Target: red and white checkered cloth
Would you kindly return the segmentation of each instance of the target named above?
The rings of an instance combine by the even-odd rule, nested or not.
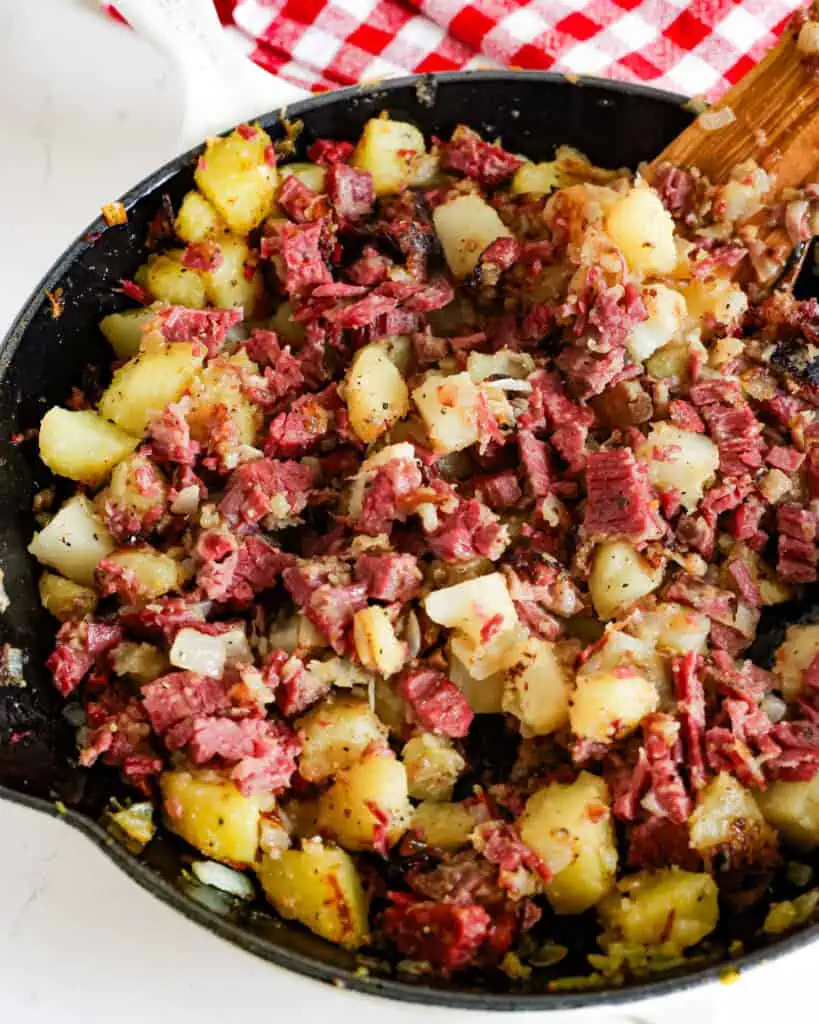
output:
[[[215,0],[223,23],[241,31],[254,61],[285,79],[316,91],[399,74],[501,66],[600,76],[648,84],[691,95],[715,97],[734,83],[760,59],[803,0],[471,0],[256,0]]]

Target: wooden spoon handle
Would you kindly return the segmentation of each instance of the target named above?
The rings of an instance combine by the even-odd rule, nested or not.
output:
[[[666,162],[683,167],[697,167],[715,183],[724,182],[737,163],[752,158],[775,179],[771,195],[781,193],[784,188],[801,186],[815,171],[819,162],[819,87],[815,67],[808,66],[796,44],[797,32],[789,26],[775,47],[712,108],[715,112],[730,108],[735,118],[729,125],[708,131],[698,117],[649,164],[651,174]]]

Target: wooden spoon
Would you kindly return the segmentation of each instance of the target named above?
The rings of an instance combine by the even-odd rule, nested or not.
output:
[[[751,158],[775,179],[768,201],[786,188],[802,186],[815,173],[819,164],[819,87],[815,67],[810,67],[797,47],[798,31],[788,26],[782,37],[761,62],[728,91],[711,109],[716,113],[723,110],[733,112],[734,120],[723,127],[707,131],[700,116],[668,145],[649,165],[652,174],[667,162],[684,168],[697,167],[715,183],[724,182],[737,164]],[[819,3],[815,2],[807,14],[819,21]]]

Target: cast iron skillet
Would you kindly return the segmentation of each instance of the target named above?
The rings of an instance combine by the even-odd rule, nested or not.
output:
[[[190,918],[246,950],[304,975],[393,999],[451,1007],[499,1010],[567,1009],[617,1003],[686,989],[717,976],[721,966],[714,964],[622,989],[547,995],[544,982],[550,977],[589,972],[581,948],[593,950],[593,922],[570,918],[564,940],[577,952],[565,962],[526,983],[466,976],[435,982],[375,966],[363,976],[354,957],[293,925],[283,924],[259,907],[238,917],[232,908],[179,883],[185,852],[170,836],[157,838],[140,858],[133,857],[97,823],[109,795],[123,789],[107,769],[85,771],[76,766],[73,731],[62,715],[63,705],[43,668],[54,634],[54,622],[42,610],[37,594],[37,569],[25,550],[33,532],[32,493],[53,480],[36,459],[36,442],[11,445],[11,435],[35,426],[49,406],[64,402],[72,386],[111,357],[96,325],[103,315],[130,305],[115,288],[142,263],[145,231],[166,192],[176,206],[192,182],[193,152],[170,162],[123,197],[130,216],[126,225],[108,229],[100,219],[58,259],[31,297],[0,348],[0,559],[12,605],[0,622],[0,639],[26,651],[26,689],[0,685],[0,796],[46,813],[58,814],[93,841],[143,887]],[[384,109],[419,126],[425,134],[447,137],[457,123],[465,122],[490,137],[501,134],[506,148],[547,160],[559,143],[575,145],[604,167],[631,166],[658,153],[691,119],[678,95],[587,79],[575,85],[561,76],[534,72],[451,73],[394,80],[381,86],[348,89],[295,104],[287,113],[304,121],[300,152],[316,137],[356,138],[366,120]],[[750,952],[735,962],[741,969],[806,944],[816,936],[817,926],[762,948],[752,938],[759,921],[737,924]],[[762,636],[768,648],[781,637],[782,622],[807,610],[790,608]],[[43,292],[63,288],[64,314],[55,320]],[[284,135],[277,113],[260,118],[274,139]]]

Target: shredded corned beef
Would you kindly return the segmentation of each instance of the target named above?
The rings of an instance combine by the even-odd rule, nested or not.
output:
[[[157,314],[163,335],[171,342],[190,341],[204,345],[209,358],[216,356],[222,347],[229,330],[242,320],[242,311],[237,309],[219,310],[212,309],[194,310],[179,306],[171,306],[160,310]]]
[[[337,161],[331,164],[327,173],[326,186],[338,218],[343,222],[351,222],[358,221],[372,213],[375,200],[375,194],[372,176],[369,172],[353,168],[342,162]]]
[[[419,901],[402,893],[392,893],[392,905],[382,914],[382,926],[386,935],[391,939],[404,956],[428,962],[447,973],[469,965],[488,936],[491,920],[486,910],[478,904],[435,903],[430,901]]]
[[[525,161],[495,145],[486,142],[475,132],[464,126],[459,126],[453,134],[451,141],[442,147],[442,164],[446,169],[458,171],[485,186],[495,187],[510,177]]]
[[[370,554],[364,553],[357,558],[355,566],[355,577],[357,581],[366,584],[368,595],[371,599],[404,604],[418,593],[422,577],[417,558],[410,554]]]
[[[230,526],[252,525],[267,515],[284,520],[296,517],[306,507],[313,478],[313,473],[309,466],[297,462],[279,461],[263,458],[244,464],[231,475],[226,493],[219,506],[219,512]]]
[[[648,481],[643,468],[630,451],[625,449],[611,449],[589,453],[586,465],[585,477],[587,496],[583,531],[589,539],[627,539],[638,541],[656,538],[660,531],[650,505],[651,497]]]
[[[465,696],[443,673],[434,669],[411,669],[402,675],[397,686],[397,691],[410,705],[414,717],[424,729],[452,737],[463,737],[468,733],[473,715]]]
[[[248,246],[238,283],[228,281],[228,236],[178,240],[169,196],[151,227],[149,246],[170,244],[206,293],[205,309],[187,309],[128,281],[118,290],[143,306],[136,319],[101,324],[118,346],[139,342],[132,390],[108,394],[99,407],[133,438],[119,466],[110,450],[88,451],[75,506],[60,509],[50,486],[33,499],[42,532],[31,546],[49,560],[40,585],[43,604],[61,622],[47,666],[75,727],[80,764],[112,767],[164,825],[191,837],[199,854],[238,868],[276,857],[288,834],[293,868],[344,852],[343,878],[330,875],[325,918],[292,906],[300,923],[326,932],[331,917],[351,949],[371,934],[376,955],[424,962],[418,971],[527,975],[530,955],[553,940],[570,945],[570,971],[592,947],[563,915],[581,890],[562,874],[577,839],[597,845],[613,893],[640,873],[675,866],[714,877],[722,919],[705,942],[727,947],[734,909],[759,922],[769,893],[790,892],[775,826],[728,819],[744,796],[735,792],[711,822],[718,845],[702,853],[693,847],[696,817],[715,787],[809,782],[819,775],[819,659],[792,628],[778,653],[765,646],[783,626],[811,630],[808,602],[819,568],[819,302],[768,285],[785,267],[754,233],[768,222],[803,238],[819,198],[812,184],[746,222],[726,220],[722,192],[700,174],[666,166],[653,174],[654,190],[670,214],[651,226],[678,267],[643,272],[610,213],[636,184],[626,171],[604,172],[562,148],[552,169],[571,186],[521,192],[541,171],[465,126],[419,153],[413,132],[384,120],[373,126],[387,144],[404,132],[412,147],[393,154],[396,174],[415,183],[389,193],[387,167],[369,145],[321,138],[306,147],[320,186],[280,167],[274,198],[235,243]],[[306,148],[294,125],[276,148],[258,125],[236,129],[263,185],[280,152]],[[694,311],[716,281],[746,287],[748,309],[728,323]],[[463,240],[437,236],[448,204],[465,196],[486,214],[458,224]],[[95,372],[66,401],[66,415],[90,415],[99,396]],[[613,924],[601,943],[620,980],[631,981],[633,957],[621,958]],[[647,443],[660,423],[695,435],[665,454]],[[580,673],[603,694],[590,730],[577,691]],[[674,903],[658,947],[679,962]],[[566,811],[548,835],[538,826],[553,793]],[[701,478],[703,435],[719,449],[719,465]],[[209,785],[225,806],[209,831],[204,796]],[[429,376],[457,376],[462,406],[452,400]],[[376,369],[363,381],[350,366],[370,346]],[[45,429],[40,444],[52,470],[63,463]],[[344,897],[359,877],[367,898],[351,909]],[[586,834],[573,815],[593,825],[613,819],[617,829]],[[173,772],[189,789],[191,806],[173,794]],[[13,678],[20,653],[11,647],[0,656]],[[162,346],[181,342],[166,370],[160,369]],[[554,786],[592,792],[580,805]],[[627,891],[639,919],[643,886]],[[678,324],[678,291],[685,293],[687,313]],[[655,334],[661,349],[640,359]],[[496,216],[507,230],[484,231]]]

